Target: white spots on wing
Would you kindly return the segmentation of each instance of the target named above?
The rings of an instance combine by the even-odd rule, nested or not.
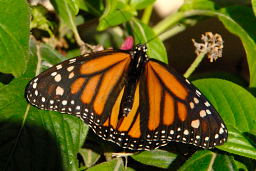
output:
[[[201,94],[201,92],[197,90],[196,89],[196,93],[199,97]]]
[[[206,111],[207,114],[211,114],[211,112],[208,108]]]
[[[74,100],[71,100],[71,101],[72,106],[75,102]]]
[[[174,130],[170,130],[170,134],[173,135],[174,134]]]
[[[61,97],[64,93],[64,89],[59,86],[56,88],[56,95],[61,95]]]
[[[205,137],[205,141],[208,141],[209,139],[209,137]]]
[[[196,139],[200,139],[200,136],[198,135],[197,134]]]
[[[199,114],[200,114],[200,118],[201,116],[202,118],[206,116],[206,111],[205,110],[201,110]]]
[[[69,60],[69,64],[71,64],[75,62],[76,60],[76,58],[71,59]]]
[[[38,95],[38,91],[36,89],[34,94],[35,94],[36,97]]]
[[[165,132],[165,130],[162,130],[161,133],[164,134]]]
[[[180,126],[177,130],[177,131],[181,131],[181,130]]]
[[[57,74],[57,72],[53,72],[52,74],[51,72],[51,76],[56,76]]]
[[[80,110],[82,108],[80,106],[76,106],[76,110]]]
[[[61,80],[61,75],[59,74],[57,74],[54,78],[55,81],[58,82]]]
[[[34,82],[37,82],[38,80],[38,78],[34,79]]]
[[[53,104],[54,102],[54,100],[50,100],[50,104]]]
[[[69,66],[67,69],[68,72],[71,72],[74,68],[74,66]]]
[[[62,103],[62,105],[67,105],[67,100],[63,100]]]
[[[186,79],[186,82],[189,84],[191,84],[189,80]]]
[[[187,130],[184,130],[183,134],[186,135],[190,134],[188,133],[190,132],[186,129]]]
[[[219,134],[223,134],[224,132],[223,128],[220,128],[219,130]]]
[[[68,77],[69,79],[73,78],[75,74],[73,73],[75,72],[71,72]]]
[[[192,102],[189,103],[191,109],[194,109],[194,103]]]
[[[207,101],[204,103],[206,107],[210,107],[210,103]]]
[[[56,68],[58,70],[62,68],[62,67],[61,63],[60,65],[57,65]]]
[[[32,87],[35,89],[37,87],[37,83],[36,82],[32,84],[34,85]]]
[[[215,134],[215,139],[219,138],[219,134]]]
[[[42,102],[45,102],[46,101],[45,97],[43,97],[41,98]]]
[[[194,97],[194,99],[193,99],[196,104],[200,103],[199,102],[198,98]]]
[[[199,127],[200,123],[199,119],[195,120],[194,119],[191,123],[191,125],[192,127],[197,129]]]

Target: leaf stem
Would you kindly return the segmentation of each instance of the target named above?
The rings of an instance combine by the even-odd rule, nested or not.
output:
[[[182,22],[184,23],[178,24],[177,24],[168,30],[159,35],[159,38],[163,41],[183,31],[189,26],[194,26],[197,22],[197,20],[190,19],[186,19]]]
[[[153,7],[153,5],[151,5],[146,8],[145,9],[142,16],[142,19],[141,19],[144,24],[148,24],[152,13]]]
[[[182,12],[178,12],[173,14],[172,14],[167,17],[161,21],[155,26],[153,28],[154,32],[158,35],[164,32],[165,30],[174,25],[183,18],[184,18],[184,13]]]
[[[200,63],[204,57],[206,55],[207,51],[200,53],[196,58],[194,61],[187,70],[184,74],[183,76],[186,78],[187,78],[193,73]]]
[[[169,38],[185,30],[186,29],[186,25],[182,24],[178,24],[180,25],[177,25],[159,35],[160,40],[164,41]]]
[[[186,11],[183,11],[177,12],[168,16],[164,19],[160,21],[157,25],[155,25],[153,29],[156,34],[159,35],[165,31],[172,26],[173,26],[179,23],[179,21],[183,20],[189,17],[194,16],[200,15],[201,16],[221,16],[221,13],[215,12],[216,11],[204,10],[190,10]]]

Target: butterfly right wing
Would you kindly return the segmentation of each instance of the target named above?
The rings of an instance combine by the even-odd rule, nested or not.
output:
[[[162,146],[163,142],[170,141],[176,141],[191,144],[205,148],[211,148],[217,145],[223,144],[227,139],[228,134],[227,129],[223,121],[215,109],[199,90],[183,77],[169,68],[164,63],[150,58],[146,65],[144,74],[146,79],[143,83],[147,86],[144,88],[146,97],[142,102],[145,107],[141,120],[147,121],[145,127],[144,137],[149,141],[154,142],[155,146]]]

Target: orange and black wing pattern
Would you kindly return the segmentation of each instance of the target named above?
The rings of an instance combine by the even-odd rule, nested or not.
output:
[[[40,74],[30,82],[27,88],[27,98],[30,103],[41,109],[52,110],[70,114],[80,117],[84,122],[88,124],[93,128],[98,127],[100,128],[110,116],[112,111],[112,107],[116,102],[117,97],[123,89],[125,75],[131,59],[130,54],[119,51],[107,50],[73,58],[56,65]]]
[[[140,150],[151,150],[167,144],[170,141],[174,141],[192,144],[205,148],[211,148],[217,145],[223,144],[227,139],[227,130],[224,123],[214,108],[210,103],[189,81],[167,67],[166,64],[156,60],[147,58],[145,45],[137,45],[135,50],[126,51],[116,50],[110,50],[92,53],[67,60],[50,68],[31,80],[27,88],[27,98],[30,103],[41,109],[52,110],[70,114],[80,117],[83,121],[91,127],[95,133],[104,139],[115,143],[124,148]]]
[[[141,116],[140,120],[145,121],[141,126],[141,130],[145,130],[142,136],[150,143],[150,149],[164,145],[169,141],[183,142],[184,143],[191,144],[205,148],[211,148],[217,145],[223,144],[227,139],[227,130],[225,125],[221,118],[209,101],[203,96],[201,92],[197,89],[186,79],[183,76],[179,75],[174,71],[168,68],[166,64],[156,60],[150,59],[145,66],[142,88],[144,92],[141,98],[141,108],[140,110]]]

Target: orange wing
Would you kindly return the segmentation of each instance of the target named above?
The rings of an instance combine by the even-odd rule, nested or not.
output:
[[[145,89],[146,99],[141,99],[141,106],[148,106],[148,108],[140,109],[141,111],[145,111],[147,112],[142,112],[140,120],[146,120],[147,128],[142,135],[142,137],[146,137],[147,141],[152,142],[151,148],[155,148],[154,146],[164,145],[164,142],[169,141],[174,141],[192,144],[206,148],[210,148],[224,143],[227,139],[227,130],[222,120],[219,115],[206,98],[186,79],[175,72],[167,68],[166,64],[150,58],[145,67]],[[140,127],[143,127],[142,122]]]
[[[27,87],[27,98],[30,103],[42,109],[52,110],[75,115],[82,119],[91,126],[95,124],[99,125],[103,125],[106,121],[110,114],[117,97],[123,88],[125,75],[131,59],[130,54],[120,51],[109,50],[90,54],[87,56],[81,56],[70,59],[52,67],[34,78]]]
[[[119,51],[109,50],[104,52],[93,53],[85,57],[83,56],[73,58],[56,65],[34,78],[27,87],[27,98],[31,103],[39,108],[58,111],[75,115],[81,118],[86,123],[100,136],[104,139],[111,141],[125,148],[145,150],[153,149],[166,144],[170,141],[175,141],[189,143],[207,148],[222,144],[227,140],[227,130],[223,122],[216,111],[202,94],[187,80],[173,71],[167,68],[167,66],[161,62],[151,59],[146,62],[144,71],[139,80],[136,87],[132,109],[127,116],[119,117],[120,105],[124,91],[128,67],[132,59],[129,53],[125,51]]]

